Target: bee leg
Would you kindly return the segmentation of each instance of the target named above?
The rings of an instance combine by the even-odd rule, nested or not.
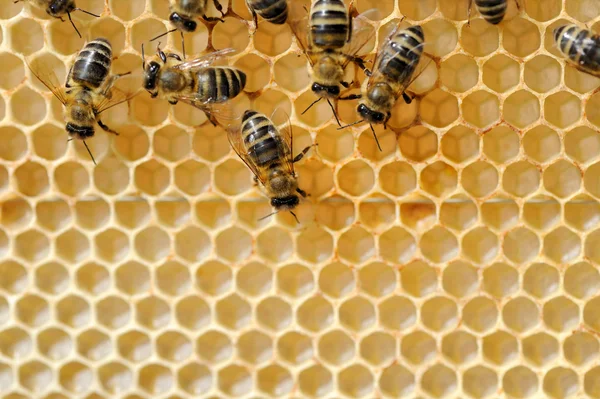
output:
[[[225,21],[221,18],[215,17],[207,17],[206,15],[202,15],[202,17],[205,21],[210,22],[223,22]]]
[[[225,13],[223,13],[223,9],[221,5],[218,0],[213,0],[213,3],[216,9],[221,13],[221,17],[223,18],[225,17]],[[221,18],[221,22],[223,22],[222,20]]]
[[[305,198],[310,195],[308,194],[303,190],[299,188],[296,189],[296,191],[303,197]]]
[[[467,12],[467,20],[468,18],[467,26],[471,27],[470,26],[470,21],[471,11],[473,3],[473,0],[469,0],[469,2]]]
[[[296,155],[292,161],[292,163],[295,163],[301,160],[304,156],[310,149],[312,146],[313,145],[305,147],[298,155]]]
[[[350,95],[343,97],[341,97],[337,100],[352,100],[359,99],[363,96],[360,94],[350,94]]]
[[[250,11],[252,15],[252,18],[254,26],[254,31],[251,33],[253,34],[257,31],[258,27],[258,22],[257,15],[255,11],[250,5],[248,0],[246,0],[246,5],[247,7]]]
[[[256,186],[258,186],[259,182],[258,183],[258,179],[255,175],[253,178],[254,184]]]
[[[413,100],[409,95],[404,92],[403,91],[402,96],[403,98],[406,103],[407,104],[411,104],[412,100]]]
[[[516,5],[518,10],[520,11],[521,9],[520,2],[519,0],[515,0]]]
[[[365,62],[362,58],[358,57],[349,57],[350,61],[352,62],[364,71],[366,70],[366,67]]]
[[[218,126],[218,122],[210,112],[204,111],[206,115],[208,120],[212,123],[213,126]]]
[[[115,131],[111,129],[100,120],[97,121],[97,122],[100,127],[105,131],[108,133],[110,133],[118,136],[120,134]]]

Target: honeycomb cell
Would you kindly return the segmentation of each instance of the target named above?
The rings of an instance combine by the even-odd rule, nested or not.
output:
[[[292,310],[289,304],[281,299],[276,297],[271,297],[265,299],[258,304],[256,308],[256,319],[261,325],[273,331],[279,331],[288,327],[292,320]]]
[[[26,162],[15,169],[13,174],[17,190],[26,196],[31,197],[38,196],[48,191],[49,187],[48,175],[43,166],[38,163],[30,161]]]
[[[109,329],[117,329],[127,324],[131,318],[131,312],[130,305],[124,300],[116,296],[109,296],[96,303],[95,312],[97,320],[100,324]]]
[[[169,323],[171,316],[171,310],[169,306],[165,301],[158,297],[150,296],[143,299],[136,304],[136,319],[137,323],[149,329],[158,329],[165,326]]]
[[[353,365],[341,371],[338,375],[338,385],[341,392],[351,397],[358,398],[370,395],[374,387],[374,378],[370,371],[362,365]]]
[[[78,353],[92,361],[100,360],[106,358],[112,351],[113,345],[109,336],[103,332],[97,329],[89,329],[78,335],[76,344]]]
[[[40,332],[37,336],[37,347],[41,354],[51,360],[56,361],[63,360],[73,352],[74,345],[70,336],[60,328],[51,327]],[[19,352],[30,349],[27,345],[18,345]],[[18,340],[12,339],[10,340],[14,342],[18,342]]]
[[[28,285],[28,273],[24,266],[14,261],[8,260],[0,263],[0,288],[6,292],[13,295],[18,294],[26,289]]]
[[[302,163],[295,169],[298,176],[299,186],[313,197],[317,198],[330,191],[334,186],[334,178],[333,173],[330,167],[317,160],[310,159]]]
[[[530,266],[525,272],[523,276],[523,288],[530,294],[540,299],[542,299],[551,295],[559,288],[560,280],[559,273],[557,269],[549,265],[541,263],[537,263]]]
[[[219,255],[225,259],[232,262],[238,262],[243,260],[249,256],[252,250],[252,237],[244,230],[239,228],[233,227],[220,233],[216,238],[216,250]]]
[[[82,363],[76,361],[72,361],[62,366],[59,371],[58,379],[62,387],[71,392],[77,394],[81,394],[89,390],[93,380],[93,372],[89,367]]]
[[[0,224],[7,229],[12,230],[18,230],[28,226],[33,219],[33,212],[32,208],[26,200],[19,197],[9,199],[0,204],[0,213],[2,216]]]
[[[459,115],[458,102],[454,96],[447,92],[440,89],[435,89],[430,92],[421,100],[420,107],[421,114],[420,115],[423,121],[435,127],[444,127],[449,125],[457,119]]]
[[[497,391],[499,382],[498,381],[498,377],[495,371],[487,367],[478,365],[471,368],[464,373],[462,386],[464,391],[471,396],[475,398],[481,398],[488,397]]]
[[[283,367],[275,364],[266,367],[258,371],[257,376],[257,385],[260,390],[274,397],[281,397],[281,395],[288,395],[293,388],[293,378],[289,371]]]
[[[550,197],[540,196],[526,202],[523,208],[523,219],[528,225],[538,230],[549,230],[559,221],[560,215],[560,204],[554,199]]]
[[[166,189],[170,182],[169,171],[166,166],[154,160],[150,160],[136,167],[134,174],[135,178],[135,183],[139,190],[149,195],[153,195],[155,196],[161,193]],[[180,180],[176,178],[176,182]]]
[[[116,394],[120,392],[124,392],[128,391],[133,383],[133,373],[126,365],[119,362],[111,362],[101,366],[98,370],[98,375],[99,381],[103,389],[112,394]]]
[[[237,160],[231,159],[219,165],[218,165],[214,172],[214,176],[216,187],[226,195],[236,195],[248,190],[251,186],[250,172],[247,167]],[[206,182],[201,186],[205,189],[209,182],[209,173],[207,168],[202,164],[197,164],[202,166],[200,171],[198,166],[194,167],[193,174],[187,173],[186,181],[194,182],[193,188],[199,186],[195,182],[198,180]],[[199,190],[192,190],[191,194],[196,194],[200,192]],[[200,177],[197,173],[201,173]],[[184,175],[182,172],[182,179]]]
[[[600,153],[600,138],[597,137],[596,132],[589,128],[583,126],[581,127],[576,127],[567,133],[564,139],[564,143],[566,154],[575,161],[581,164],[585,164],[597,158]]]
[[[492,56],[483,66],[483,82],[487,87],[496,92],[501,93],[508,91],[520,83],[520,68],[518,63],[511,58],[502,54]]]
[[[563,341],[563,350],[565,358],[572,364],[576,366],[580,366],[589,363],[598,356],[600,350],[600,346],[597,339],[591,334],[584,332],[575,332]]]
[[[477,269],[467,263],[460,261],[451,262],[447,267],[444,268],[442,279],[442,285],[445,291],[457,298],[462,298],[467,296],[473,292],[478,288],[478,276]],[[461,284],[456,284],[457,281],[461,281]]]
[[[477,356],[478,348],[477,339],[472,335],[464,331],[454,331],[443,338],[441,345],[441,350],[444,356],[454,363],[458,365],[467,363],[473,360]]]
[[[430,395],[436,398],[441,398],[450,394],[456,390],[458,384],[455,372],[449,368],[441,364],[435,364],[426,371],[421,378],[421,388]]]
[[[509,193],[518,197],[525,197],[537,190],[540,183],[540,171],[536,166],[526,161],[518,161],[508,166],[505,171],[503,177],[503,188]]]
[[[455,327],[458,322],[458,310],[456,304],[451,299],[444,297],[435,297],[426,301],[421,308],[422,313],[421,316],[421,321],[423,322],[424,326],[436,332],[444,331]]]
[[[406,335],[402,339],[400,350],[403,357],[414,365],[426,363],[436,357],[437,354],[436,343],[433,337],[425,332],[418,330]]]
[[[423,2],[419,2],[412,0],[404,2],[400,8],[400,12],[409,19],[417,21],[427,19],[435,10],[435,2],[428,0]],[[374,2],[369,2],[374,6],[377,4]]]
[[[537,305],[529,299],[525,297],[518,297],[511,300],[505,304],[502,310],[502,315],[505,325],[516,332],[521,333],[526,332],[537,325],[539,318],[539,310]]]
[[[156,364],[148,364],[139,370],[138,375],[138,386],[147,393],[154,396],[158,396],[170,391],[175,382],[171,370],[162,365]]]
[[[523,139],[523,148],[527,157],[538,163],[545,163],[550,161],[558,155],[561,148],[561,140],[557,133],[553,130],[546,126],[537,126],[526,133]],[[568,144],[565,140],[565,146]]]
[[[394,162],[385,165],[381,168],[378,179],[384,191],[392,195],[399,197],[403,196],[414,190],[416,186],[416,177],[414,169],[408,164],[404,162]]]
[[[50,252],[50,243],[47,237],[41,233],[35,230],[29,230],[20,234],[15,238],[14,247],[15,254],[28,262],[34,263],[42,260],[48,256]]]
[[[150,287],[150,273],[147,267],[142,264],[135,261],[130,261],[118,267],[115,272],[115,285],[120,291],[128,295],[138,295],[149,291]]]
[[[537,55],[525,63],[524,72],[524,80],[526,85],[533,90],[540,93],[547,93],[560,84],[561,68],[559,63],[553,58],[546,55]]]
[[[155,154],[167,161],[174,162],[178,161],[185,157],[190,151],[191,147],[191,143],[189,135],[181,129],[174,126],[166,126],[155,133],[153,139],[153,149]]]
[[[8,43],[11,49],[16,53],[21,53],[26,56],[33,54],[43,47],[43,36],[44,36],[42,27],[33,19],[21,19],[19,22],[9,27],[8,36],[9,40]],[[70,26],[69,29],[73,29]]]
[[[486,202],[481,205],[482,220],[493,229],[500,231],[506,230],[514,226],[517,221],[519,213],[519,208],[515,201],[511,199],[495,198]]]
[[[119,230],[113,229],[109,229],[104,231],[95,237],[95,252],[102,260],[113,263],[117,263],[125,258],[129,252],[129,240],[127,236]]]
[[[263,363],[271,359],[273,352],[273,344],[271,338],[262,332],[253,330],[244,333],[239,338],[236,346],[239,356],[244,360],[252,364],[258,364]]]
[[[405,201],[400,203],[400,218],[403,225],[408,228],[413,230],[417,233],[421,233],[434,226],[437,221],[437,216],[436,205],[429,198],[421,196],[412,196]]]
[[[417,162],[423,162],[436,154],[438,147],[438,142],[436,134],[430,130],[422,126],[417,126],[402,133],[398,140],[401,153],[409,160]]]
[[[316,364],[301,371],[298,376],[298,382],[300,391],[306,395],[313,397],[322,397],[328,394],[333,388],[333,378],[332,374],[328,369],[321,365]]]
[[[119,136],[115,137],[113,141],[113,151],[130,162],[139,160],[147,154],[150,148],[150,142],[147,134],[140,128],[134,125],[127,125],[119,128]]]
[[[466,326],[475,331],[481,333],[488,331],[496,325],[498,317],[498,309],[496,303],[491,299],[483,296],[479,296],[472,299],[465,305],[462,311],[462,320]]]
[[[0,149],[0,158],[1,158],[7,161],[15,161],[21,158],[27,151],[27,142],[25,136],[22,131],[14,127],[6,126],[8,127],[0,127],[0,133],[5,141],[4,145]],[[1,55],[0,56],[0,63],[2,62]]]
[[[356,350],[355,344],[351,337],[341,330],[334,330],[328,332],[320,337],[317,346],[319,355],[325,362],[336,366],[343,365],[354,359]]]
[[[152,347],[150,339],[145,333],[133,330],[120,335],[117,339],[116,345],[121,356],[131,362],[136,363],[142,362],[150,357],[152,353]]]
[[[308,299],[299,306],[296,311],[296,320],[299,325],[308,330],[313,332],[317,332],[322,330],[329,326],[334,320],[333,307],[326,299],[320,296],[315,296]]]
[[[485,155],[494,162],[499,164],[506,163],[518,155],[520,147],[520,142],[519,135],[513,130],[506,126],[499,126],[492,129],[483,136],[483,150]]]
[[[91,321],[91,310],[86,300],[76,295],[69,295],[58,302],[55,308],[57,320],[67,326],[75,329],[83,327]]]
[[[479,70],[478,66],[474,60],[466,55],[462,54],[458,54],[450,57],[442,62],[440,72],[441,83],[450,90],[461,93],[469,90],[477,85],[479,77]]]
[[[509,53],[518,57],[525,57],[533,53],[540,47],[541,41],[539,29],[535,24],[525,19],[517,17],[503,25],[503,46]]]
[[[560,296],[552,299],[545,304],[543,308],[543,319],[546,326],[555,331],[560,332],[573,330],[579,323],[579,307],[572,301],[564,296]]]
[[[241,328],[249,323],[251,316],[251,307],[243,298],[236,294],[233,294],[217,302],[215,308],[217,321],[225,327],[233,330]]]
[[[52,295],[56,295],[65,291],[69,284],[69,271],[62,265],[55,262],[51,262],[41,266],[35,270],[35,284],[41,291]]]
[[[578,299],[585,299],[595,294],[600,286],[600,274],[597,269],[587,262],[580,262],[567,268],[564,274],[563,284],[566,292]]]
[[[582,245],[579,237],[572,231],[565,227],[560,227],[544,237],[544,254],[555,263],[562,264],[570,262],[579,257],[582,249]]]
[[[499,180],[497,169],[490,163],[483,161],[477,161],[470,164],[462,170],[461,182],[464,189],[470,194],[479,198],[488,196],[494,192],[498,186]]]
[[[402,285],[403,289],[411,295],[415,297],[424,297],[435,292],[437,289],[438,283],[437,270],[422,261],[415,261],[403,267],[400,273]]]
[[[424,256],[433,262],[438,263],[444,263],[450,261],[458,255],[458,243],[456,238],[450,231],[445,228],[440,226],[437,226],[427,232],[421,237],[420,246],[421,251]]]
[[[473,56],[482,57],[493,53],[499,47],[499,32],[497,27],[488,23],[482,19],[475,19],[470,22],[470,25],[464,24],[460,36],[460,43],[463,49]]]
[[[552,362],[559,354],[559,342],[551,335],[542,332],[540,333],[534,334],[524,339],[522,343],[522,350],[525,357],[529,362],[538,367],[542,367]]]
[[[33,360],[21,365],[18,369],[18,377],[20,385],[28,391],[39,394],[47,390],[54,378],[52,370],[49,366],[42,362],[35,360]]]
[[[558,92],[547,97],[544,101],[544,109],[545,119],[552,124],[562,129],[567,128],[579,120],[581,116],[581,104],[579,99],[573,95],[567,92]]]
[[[31,352],[33,348],[33,344],[30,336],[26,331],[18,327],[13,327],[0,332],[0,352],[9,359],[22,359],[27,357]]]
[[[525,366],[517,366],[505,372],[502,382],[502,389],[508,394],[515,397],[524,398],[529,397],[535,394],[539,388],[539,382],[536,374]]]
[[[503,116],[505,121],[514,126],[521,129],[526,128],[536,122],[540,116],[540,106],[538,98],[528,91],[524,90],[519,90],[507,97],[503,105]]]
[[[229,337],[221,332],[212,330],[207,332],[198,338],[196,342],[197,354],[204,360],[212,364],[216,364],[224,361],[230,358],[233,353],[233,346]]]
[[[352,298],[341,304],[339,311],[339,319],[342,325],[347,328],[357,332],[370,328],[375,322],[376,316],[374,307],[366,298],[357,296]]]
[[[402,397],[411,394],[415,387],[415,377],[408,369],[398,364],[394,364],[383,370],[379,380],[379,387],[384,394],[393,397]]]
[[[128,167],[122,162],[114,157],[110,157],[103,160],[99,165],[94,168],[94,186],[103,193],[109,195],[115,195],[121,193],[129,186],[130,180],[130,173]]]
[[[292,239],[287,232],[277,227],[273,227],[261,232],[256,239],[258,254],[266,260],[270,262],[281,262],[289,258],[293,251],[293,243]]]
[[[600,375],[600,367],[596,366],[587,372],[584,377],[584,386],[585,392],[595,397],[600,397],[600,389],[597,382]]]
[[[373,255],[375,251],[375,247],[374,238],[364,229],[360,227],[352,227],[340,236],[338,243],[338,249],[340,257],[345,260],[354,264],[361,263],[365,261]]]
[[[543,389],[545,393],[554,398],[561,398],[570,396],[577,393],[579,390],[579,379],[577,373],[571,369],[560,367],[556,367],[546,373],[543,383]]]
[[[435,197],[444,197],[450,194],[456,188],[458,179],[456,170],[451,166],[442,161],[438,161],[431,164],[421,171],[420,178],[420,187]]]
[[[159,356],[165,360],[175,363],[181,363],[191,356],[193,351],[192,346],[192,342],[185,336],[179,332],[171,331],[167,331],[156,338],[156,351]]]
[[[270,290],[272,286],[273,274],[272,270],[268,267],[259,263],[250,263],[250,264],[243,266],[238,272],[236,276],[236,285],[238,289],[246,295],[255,296],[263,295]],[[282,272],[285,268],[285,267],[279,270]]]
[[[231,217],[231,211],[229,203],[222,198],[221,197],[213,196],[197,202],[194,209],[196,218],[200,223],[208,228],[216,229],[228,223]]]
[[[175,235],[175,253],[179,256],[187,261],[194,262],[199,262],[206,258],[212,250],[212,244],[210,239],[204,230],[191,226],[182,230]],[[155,257],[151,260],[160,260],[169,253],[169,239],[168,234],[161,230],[157,229],[152,234],[156,248],[161,248],[160,254],[157,252]],[[153,252],[147,248],[142,248],[137,252],[149,254]],[[144,237],[143,242],[150,242],[149,237]],[[140,234],[137,238],[143,239]]]
[[[204,292],[210,295],[217,296],[221,295],[229,291],[232,285],[233,278],[231,270],[229,267],[217,261],[209,261],[198,268],[195,275],[196,285]],[[163,269],[157,277],[172,281],[167,285],[171,287],[165,291],[175,296],[181,293],[181,285],[188,286],[191,279],[188,271],[186,267],[178,263],[168,263],[160,267]]]
[[[55,247],[56,254],[64,261],[68,263],[79,263],[90,255],[90,245],[86,236],[77,230],[72,229],[63,233],[56,238]]]

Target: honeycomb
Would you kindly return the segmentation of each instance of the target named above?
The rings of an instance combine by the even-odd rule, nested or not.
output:
[[[292,116],[296,151],[314,142],[318,143],[297,166],[300,187],[312,195],[298,207],[299,225],[288,212],[258,220],[271,211],[268,200],[253,185],[250,172],[230,149],[224,130],[209,123],[203,113],[186,105],[171,106],[144,93],[108,112],[103,121],[121,134],[116,137],[100,131],[88,143],[98,162],[95,168],[81,142],[67,143],[60,104],[32,75],[24,63],[28,57],[45,63],[63,78],[75,52],[83,45],[68,22],[63,23],[26,4],[3,0],[0,5],[0,331],[0,390],[7,399],[28,398],[252,398],[265,397],[372,398],[600,398],[600,105],[599,80],[566,65],[552,41],[553,28],[572,22],[600,31],[600,2],[593,0],[526,0],[520,9],[510,0],[507,19],[496,27],[484,22],[475,10],[467,26],[467,0],[355,0],[359,12],[367,11],[377,35],[365,51],[372,52],[396,23],[423,25],[427,51],[434,59],[411,87],[417,98],[409,105],[398,101],[388,130],[376,129],[383,151],[379,151],[367,125],[339,131],[326,103],[300,114],[313,100],[307,70],[289,28],[262,22],[252,37],[243,0],[233,1],[231,14],[211,32],[201,23],[197,32],[184,37],[187,54],[231,47],[237,50],[228,62],[248,73],[248,83],[239,103],[270,115],[279,108]],[[75,11],[72,17],[85,38],[108,37],[115,51],[114,72],[141,71],[140,45],[168,28],[168,0],[78,0],[79,7],[102,16],[98,19]],[[342,123],[356,122],[355,102],[339,102]],[[163,37],[163,47],[181,51],[180,36]]]

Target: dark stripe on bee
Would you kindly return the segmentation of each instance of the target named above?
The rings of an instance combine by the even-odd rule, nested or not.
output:
[[[70,122],[68,122],[65,126],[68,133],[72,135],[77,135],[78,137],[79,138],[84,139],[88,137],[92,137],[94,134],[94,128],[91,126],[84,126],[76,125]]]
[[[311,38],[314,45],[324,49],[334,49],[343,47],[348,40],[349,18],[344,2],[341,0],[318,0],[313,3],[310,16],[310,22]]]
[[[254,11],[264,19],[274,24],[283,24],[287,19],[288,11],[287,0],[250,0],[250,5]]]
[[[600,55],[599,51],[600,43],[600,35],[595,35],[588,30],[580,28],[576,25],[571,24],[556,28],[554,32],[554,39],[560,51],[572,62],[581,68],[596,74],[600,72]]]
[[[280,159],[287,155],[283,151],[283,146],[281,142],[281,137],[277,129],[265,115],[252,111],[245,111],[242,123],[242,137],[248,154],[258,166],[267,165],[273,168],[280,164]]]
[[[109,74],[112,61],[112,49],[110,43],[105,39],[99,38],[87,43],[84,47],[78,54],[72,68],[71,77],[74,81],[82,85],[92,88],[99,88]]]
[[[186,13],[189,15],[195,15],[204,13],[206,9],[207,4],[207,0],[175,0],[176,8],[182,12]]]
[[[494,25],[500,23],[503,19],[506,13],[507,5],[507,0],[475,0],[475,3],[479,12],[486,21]]]
[[[423,29],[419,26],[413,26],[399,31],[391,38],[387,46],[382,49],[381,60],[379,64],[379,71],[388,78],[399,83],[404,83],[404,81],[410,78],[418,63],[423,50],[424,36]]]
[[[225,102],[236,97],[244,89],[246,82],[246,74],[234,68],[224,67],[210,67],[202,70],[197,74],[198,82],[198,90],[199,100],[206,103],[218,103]]]

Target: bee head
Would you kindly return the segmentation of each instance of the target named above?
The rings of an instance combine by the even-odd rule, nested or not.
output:
[[[340,90],[339,86],[335,85],[332,86],[328,85],[323,85],[316,82],[312,84],[311,89],[317,96],[322,97],[337,98],[340,94]]]
[[[375,111],[369,108],[364,104],[360,104],[357,108],[358,114],[366,121],[373,124],[383,124],[386,118],[385,114],[381,112]]]
[[[176,12],[172,12],[169,17],[170,22],[179,30],[186,32],[194,32],[197,27],[197,23],[191,19],[186,17],[182,16]]]
[[[271,204],[277,211],[284,210],[291,210],[295,208],[299,203],[299,199],[297,195],[290,195],[290,196],[278,198],[271,198]]]
[[[64,14],[69,13],[75,10],[75,5],[74,1],[70,0],[52,0],[46,11],[48,14],[54,17],[59,17]]]
[[[156,90],[159,72],[161,67],[157,61],[152,61],[148,63],[144,72],[144,88],[154,97],[156,97],[157,92]]]

